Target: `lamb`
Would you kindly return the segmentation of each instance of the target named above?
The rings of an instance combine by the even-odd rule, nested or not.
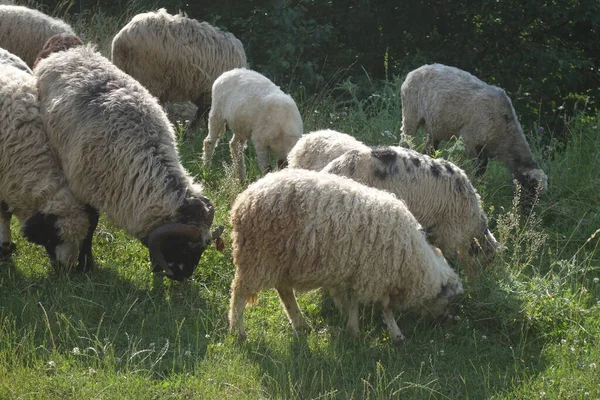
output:
[[[205,168],[210,165],[214,151],[219,139],[224,133],[226,123],[234,133],[230,143],[230,147],[232,159],[241,181],[245,180],[246,174],[243,152],[247,140],[252,139],[257,155],[257,161],[263,173],[270,169],[268,155],[269,151],[273,152],[281,169],[284,165],[287,155],[301,137],[303,130],[302,118],[293,99],[267,78],[259,73],[248,69],[234,69],[222,74],[214,83],[212,89],[212,103],[209,118],[209,132],[203,144],[203,161]]]
[[[156,12],[137,14],[114,38],[112,44],[112,62],[144,85],[154,96],[158,97],[163,104],[168,101],[192,101],[199,109],[189,129],[195,129],[210,102],[204,98],[209,94],[214,81],[224,72],[235,68],[248,66],[242,43],[231,33],[225,32],[207,23],[188,18],[185,14],[171,15],[163,7]]]
[[[51,37],[47,40],[42,49],[38,55],[32,67],[35,68],[41,59],[48,57],[51,54],[57,52],[66,50],[73,47],[82,46],[84,42],[77,36],[69,34],[59,34]]]
[[[469,73],[456,68],[438,64],[420,66],[408,74],[401,87],[402,111],[402,134],[416,136],[419,126],[423,126],[429,135],[426,149],[437,148],[440,141],[449,139],[453,136],[459,136],[463,139],[467,156],[471,158],[479,158],[478,174],[484,172],[489,158],[498,158],[528,193],[534,195],[547,189],[547,176],[534,159],[514,110],[511,100],[501,88],[487,84]]]
[[[288,168],[300,168],[318,171],[325,167],[329,162],[351,150],[367,150],[367,146],[350,135],[332,130],[327,129],[304,134],[287,156]]]
[[[35,81],[31,73],[14,65],[14,59],[0,58],[0,200],[0,254],[4,257],[9,256],[16,248],[11,237],[10,223],[13,214],[19,219],[23,234],[28,241],[44,246],[51,261],[55,264],[70,267],[78,262],[79,245],[84,241],[89,225],[86,209],[77,200],[69,188],[65,177],[56,158],[52,154],[41,119]],[[87,265],[79,263],[77,269],[85,269]]]
[[[377,147],[350,151],[337,158],[320,171],[348,177],[366,185],[392,193],[404,201],[411,212],[428,233],[428,238],[431,243],[440,248],[445,256],[452,260],[458,260],[463,264],[467,277],[473,277],[478,262],[486,266],[501,247],[489,229],[486,215],[482,208],[480,198],[464,171],[449,161],[429,157],[412,150],[399,147]]]
[[[31,75],[32,71],[26,63],[17,56],[2,48],[0,48],[0,66],[10,66],[14,67]]]
[[[10,5],[0,5],[0,47],[1,47],[16,55],[26,62],[29,67],[33,67],[33,64],[38,54],[44,45],[48,38],[54,35],[63,33],[70,34],[74,34],[73,29],[66,23],[59,19],[53,18],[39,11],[22,6]]]
[[[71,188],[78,199],[98,212],[104,212],[110,220],[148,247],[155,273],[177,280],[182,280],[191,276],[203,252],[212,240],[210,230],[214,215],[214,206],[203,193],[203,187],[195,182],[179,161],[174,131],[158,101],[137,81],[120,70],[95,50],[94,46],[86,45],[55,53],[40,61],[33,72],[37,78],[42,114],[50,143],[58,155]],[[86,249],[91,258],[91,234]]]
[[[309,328],[298,306],[293,290],[302,291],[323,287],[348,298],[349,319],[347,329],[354,334],[358,333],[358,305],[363,302],[379,302],[383,308],[383,316],[393,342],[397,344],[404,342],[404,338],[394,319],[392,308],[406,309],[413,308],[422,313],[438,317],[445,313],[449,298],[463,292],[460,278],[448,265],[440,252],[428,244],[419,224],[403,203],[393,195],[336,175],[299,169],[287,169],[267,175],[251,185],[237,197],[231,211],[233,258],[236,269],[231,288],[229,323],[230,333],[237,328],[240,339],[244,339],[243,315],[246,302],[255,303],[259,292],[271,288],[276,288],[294,329],[299,330]]]

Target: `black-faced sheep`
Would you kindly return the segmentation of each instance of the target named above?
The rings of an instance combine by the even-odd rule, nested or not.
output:
[[[114,38],[112,44],[112,62],[144,85],[154,96],[158,97],[163,104],[168,101],[191,101],[199,107],[190,129],[195,128],[210,102],[205,99],[210,93],[213,82],[224,72],[236,68],[246,67],[247,63],[243,44],[231,33],[225,32],[207,23],[188,18],[184,14],[170,15],[164,8],[156,11],[136,15]]]
[[[32,67],[35,68],[41,59],[47,58],[50,54],[55,53],[61,51],[65,51],[71,48],[83,45],[83,41],[77,36],[69,34],[59,34],[51,37],[47,40],[42,49],[38,55]]]
[[[320,130],[303,135],[301,138],[288,154],[287,161],[289,168],[299,168],[319,171],[334,159],[351,150],[367,150],[367,146],[350,135],[332,130]]]
[[[31,242],[44,246],[51,260],[65,266],[74,265],[78,260],[79,247],[86,237],[89,225],[85,208],[75,197],[69,188],[58,161],[51,151],[41,118],[35,79],[31,74],[8,64],[0,64],[0,200],[0,252],[5,257],[15,250],[15,246],[11,239],[10,222],[13,214],[19,219],[24,236]],[[86,264],[79,264],[79,269],[85,269]]]
[[[426,148],[436,148],[441,140],[448,140],[454,136],[463,138],[466,156],[479,159],[478,173],[483,172],[489,158],[498,158],[527,192],[533,195],[547,189],[547,177],[534,159],[514,110],[511,100],[501,88],[487,84],[469,73],[460,69],[439,64],[423,65],[409,73],[401,87],[402,109],[402,134],[416,136],[419,127],[423,126],[429,136]]]
[[[78,198],[96,210],[106,213],[107,217],[148,247],[154,266],[154,272],[178,280],[191,276],[203,252],[211,241],[210,229],[214,214],[213,204],[202,193],[202,186],[195,183],[179,161],[174,131],[158,101],[137,81],[123,72],[89,46],[81,46],[53,54],[39,62],[33,74],[37,77],[41,107],[48,137],[59,157],[71,188]]]
[[[349,315],[348,330],[358,334],[358,305],[363,302],[377,302],[382,305],[384,320],[394,343],[401,343],[404,338],[394,319],[392,308],[414,308],[423,313],[437,316],[444,315],[449,298],[463,291],[459,277],[448,265],[440,252],[428,244],[419,224],[403,203],[393,195],[336,175],[299,169],[286,169],[268,175],[251,185],[237,197],[231,211],[233,258],[236,270],[232,285],[229,317],[230,331],[237,330],[242,340],[246,335],[243,326],[243,313],[247,302],[255,302],[260,291],[271,288],[276,288],[294,329],[304,329],[308,326],[298,306],[293,290],[304,291],[323,287],[348,299]]]
[[[474,276],[477,258],[484,265],[490,261],[500,246],[489,229],[486,215],[482,208],[479,195],[464,172],[453,163],[423,155],[415,151],[398,147],[378,147],[359,150],[352,150],[337,158],[327,165],[321,171],[349,177],[363,184],[392,193],[405,202],[407,207],[428,233],[430,242],[441,249],[445,256],[452,259],[459,259],[466,269],[467,276]]]
[[[212,103],[209,118],[209,132],[203,144],[203,160],[205,168],[210,165],[214,150],[227,125],[234,133],[230,143],[231,156],[240,180],[244,181],[246,173],[243,150],[247,141],[252,139],[257,155],[257,161],[263,173],[269,170],[269,150],[277,157],[279,167],[283,166],[287,155],[302,135],[303,127],[302,119],[294,100],[266,77],[254,71],[243,69],[235,69],[224,73],[214,82],[212,89]]]
[[[11,66],[29,74],[33,74],[31,70],[27,64],[17,56],[2,48],[0,48],[0,65],[5,66]]]
[[[48,38],[61,33],[74,34],[72,28],[66,23],[59,19],[53,18],[39,11],[22,6],[10,5],[0,5],[0,47],[1,47],[20,57],[31,68],[35,60]]]

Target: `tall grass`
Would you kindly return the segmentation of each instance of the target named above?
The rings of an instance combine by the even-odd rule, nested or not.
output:
[[[272,290],[261,294],[260,303],[246,312],[247,342],[239,345],[227,333],[226,317],[230,284],[234,269],[229,245],[223,254],[209,248],[204,255],[192,280],[183,284],[152,278],[145,248],[103,219],[94,238],[97,269],[86,275],[58,275],[50,267],[42,249],[25,242],[17,233],[17,253],[0,265],[0,399],[76,399],[285,398],[308,399],[451,399],[600,398],[600,282],[600,214],[600,135],[597,118],[578,118],[569,121],[570,141],[545,145],[535,139],[540,129],[528,130],[536,156],[549,176],[550,188],[529,215],[521,215],[506,169],[494,162],[484,177],[473,181],[481,194],[495,233],[508,249],[474,280],[465,281],[466,294],[454,308],[455,320],[438,326],[408,313],[399,317],[399,324],[408,340],[402,349],[391,346],[377,306],[362,307],[360,338],[351,338],[344,330],[344,320],[317,291],[300,295],[299,303],[313,329],[309,334],[294,334]],[[306,96],[300,103],[307,130],[330,128],[347,132],[370,144],[395,144],[399,141],[400,117],[399,82],[393,79],[367,100],[359,100],[352,82],[343,82],[316,97]],[[238,182],[232,169],[226,137],[216,149],[212,168],[203,169],[199,163],[204,129],[183,141],[184,126],[178,127],[182,162],[205,186],[216,207],[216,223],[228,224],[228,211],[236,195],[248,184]],[[96,40],[105,52],[111,37],[130,15],[116,19],[97,12],[71,21],[86,38]],[[470,161],[465,159],[459,142],[446,145],[437,156],[448,158],[470,171]],[[247,149],[248,181],[260,178],[251,146]],[[422,145],[421,137],[413,142],[417,148]],[[19,231],[17,221],[13,221],[13,232]]]

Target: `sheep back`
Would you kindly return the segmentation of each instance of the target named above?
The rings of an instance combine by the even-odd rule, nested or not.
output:
[[[328,163],[350,150],[367,150],[368,147],[350,135],[332,130],[327,129],[313,132],[303,135],[290,152],[287,158],[289,168],[298,168],[318,171],[325,167]]]
[[[154,12],[138,14],[114,37],[112,44],[112,61],[121,69],[136,79],[163,102],[170,101],[196,100],[206,93],[210,93],[213,82],[224,72],[234,68],[247,66],[246,56],[241,42],[232,34],[221,30],[207,23],[188,18],[184,14],[170,15],[164,8]]]
[[[17,56],[6,50],[0,47],[0,65],[7,66],[11,66],[16,68],[29,74],[33,74],[31,70],[27,64]]]
[[[297,169],[286,169],[266,176],[248,187],[236,200],[231,211],[234,262],[236,273],[232,286],[243,287],[250,298],[261,290],[278,286],[291,287],[297,290],[308,290],[320,287],[349,290],[360,301],[376,301],[401,294],[396,305],[401,308],[416,307],[425,301],[437,298],[442,286],[449,283],[458,285],[459,278],[444,261],[440,262],[426,241],[420,225],[401,201],[391,194],[368,187],[346,178],[324,173]]]
[[[63,33],[74,34],[72,28],[62,20],[51,17],[39,11],[22,6],[10,5],[0,5],[0,47],[5,49],[18,56],[31,67],[47,39],[54,35]]]

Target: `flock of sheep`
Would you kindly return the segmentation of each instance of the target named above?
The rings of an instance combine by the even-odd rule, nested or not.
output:
[[[94,45],[84,44],[66,23],[25,7],[0,4],[0,253],[7,258],[15,249],[9,226],[14,212],[28,241],[44,246],[52,262],[87,271],[93,266],[92,239],[101,213],[148,248],[154,273],[180,281],[192,275],[204,250],[220,237],[223,227],[213,229],[214,205],[203,193],[203,187],[181,166],[172,125],[162,107],[169,101],[192,101],[199,107],[193,126],[200,124],[210,98],[207,136],[204,141],[203,163],[209,167],[216,144],[228,126],[234,133],[230,145],[232,160],[241,181],[245,179],[244,146],[252,139],[261,171],[270,172],[269,153],[275,154],[280,171],[269,173],[240,193],[231,210],[233,261],[236,269],[231,288],[230,329],[244,339],[243,314],[247,303],[254,303],[260,291],[275,288],[295,330],[308,328],[293,291],[325,288],[341,311],[348,311],[348,331],[358,333],[359,303],[379,303],[393,343],[405,341],[393,315],[393,309],[414,309],[425,315],[444,317],[450,299],[463,292],[461,278],[445,259],[460,263],[469,278],[502,247],[492,235],[478,193],[463,170],[450,162],[401,147],[369,147],[349,135],[327,129],[303,135],[303,121],[294,100],[264,76],[249,69],[242,43],[232,35],[208,24],[162,10],[136,15],[113,39],[111,61],[97,52]],[[453,136],[463,138],[467,155],[478,160],[481,173],[489,158],[499,158],[528,193],[537,194],[546,189],[548,179],[533,158],[507,93],[457,68],[428,64],[409,73],[401,88],[403,135],[415,135],[421,125],[429,133],[428,149]]]

